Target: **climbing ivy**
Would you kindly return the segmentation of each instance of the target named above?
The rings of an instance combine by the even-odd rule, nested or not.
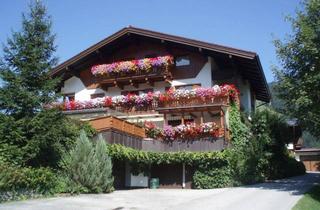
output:
[[[157,164],[155,165],[164,164],[175,164],[184,163],[188,165],[194,165],[192,166],[203,164],[212,164],[219,165],[227,163],[226,155],[225,152],[190,152],[186,151],[176,152],[154,152],[138,150],[131,148],[118,144],[110,144],[107,148],[107,153],[111,156],[113,160],[122,161],[127,161],[130,163],[135,163],[148,165]]]

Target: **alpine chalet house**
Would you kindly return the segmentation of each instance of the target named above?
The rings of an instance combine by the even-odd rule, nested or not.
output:
[[[71,117],[89,121],[93,127],[97,129],[109,143],[116,143],[137,149],[151,151],[206,151],[221,150],[229,145],[228,115],[230,104],[234,99],[239,105],[240,110],[250,115],[255,109],[256,100],[269,102],[270,94],[259,58],[256,53],[190,39],[128,26],[76,55],[53,69],[52,76],[63,78],[59,88],[63,96],[63,102],[55,104],[67,115]],[[126,163],[116,180],[119,186],[134,187],[148,187],[148,178],[153,177],[159,177],[161,187],[191,187],[191,172],[184,166],[162,166],[152,167],[149,177],[142,175],[135,176],[130,173],[130,166]]]

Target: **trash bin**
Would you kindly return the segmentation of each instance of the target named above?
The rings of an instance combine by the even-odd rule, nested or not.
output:
[[[150,189],[155,189],[159,188],[159,178],[151,178],[150,181]]]

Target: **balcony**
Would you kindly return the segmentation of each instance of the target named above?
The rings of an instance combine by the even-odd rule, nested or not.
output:
[[[164,69],[160,67],[158,68],[153,68],[149,71],[147,72],[140,70],[135,71],[137,72],[121,73],[115,73],[103,75],[96,79],[96,83],[98,83],[101,88],[106,89],[109,87],[117,87],[121,89],[126,85],[130,85],[134,87],[138,87],[139,84],[147,83],[153,86],[155,82],[164,81],[170,81],[172,77],[172,75],[169,69]]]
[[[228,106],[233,101],[238,101],[238,92],[233,85],[229,85],[217,86],[217,85],[211,88],[199,88],[191,90],[183,90],[179,89],[177,90],[171,89],[165,93],[155,92],[154,93],[150,92],[145,94],[137,95],[132,94],[115,96],[111,97],[107,96],[102,98],[97,98],[86,101],[67,101],[60,103],[54,103],[47,106],[49,108],[57,108],[63,111],[84,110],[89,110],[107,108],[129,114],[135,113],[154,112],[162,113],[188,110],[209,111],[207,110]]]
[[[166,81],[171,80],[172,75],[170,70],[173,63],[173,57],[169,55],[165,56],[161,56],[153,58],[146,58],[138,60],[124,61],[116,62],[108,64],[104,64],[93,66],[91,69],[92,74],[96,77],[95,81],[99,84],[100,87],[106,89],[109,87],[118,87],[122,90],[125,85],[131,85],[137,87],[141,83],[148,83],[152,86],[154,82],[161,81]]]

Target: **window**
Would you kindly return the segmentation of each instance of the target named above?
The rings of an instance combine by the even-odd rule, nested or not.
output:
[[[190,60],[188,56],[177,56],[175,60],[175,63],[177,67],[180,66],[186,66],[190,65]]]
[[[92,94],[90,95],[91,99],[100,98],[105,96],[105,94],[103,93],[95,93],[97,94]]]
[[[74,101],[75,99],[75,93],[67,93],[69,94],[64,94],[63,97],[63,101],[69,100],[70,101]]]

